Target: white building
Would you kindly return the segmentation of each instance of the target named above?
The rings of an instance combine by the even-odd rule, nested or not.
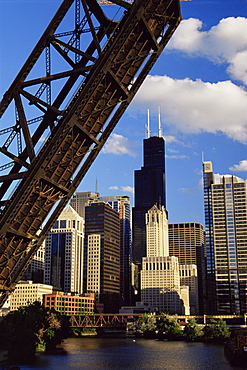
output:
[[[168,228],[168,224],[167,213],[163,206],[159,208],[155,204],[146,214],[146,236],[147,256],[151,257],[154,256],[168,256],[169,254]]]
[[[191,313],[190,308],[190,291],[189,286],[181,285],[180,288],[180,294],[182,306],[182,310],[183,314],[188,315],[192,314]]]
[[[183,286],[188,286],[189,288],[189,294],[190,310],[190,314],[193,315],[197,315],[199,314],[199,310],[198,289],[198,285],[197,266],[193,264],[191,265],[179,265],[180,275],[180,284]]]
[[[44,283],[53,285],[56,290],[60,290],[66,293],[74,293],[83,294],[83,253],[84,231],[84,219],[78,215],[78,214],[71,206],[67,206],[61,214],[53,226],[45,241],[45,270]]]
[[[142,301],[149,304],[150,306],[157,307],[160,312],[165,312],[171,314],[184,314],[189,312],[189,308],[188,304],[189,300],[189,291],[187,291],[188,297],[185,298],[185,292],[183,295],[184,300],[182,298],[180,288],[180,282],[178,258],[173,256],[167,256],[165,257],[145,257],[143,258],[141,274],[141,297]]]
[[[190,312],[189,307],[189,290],[184,288],[181,290],[178,258],[174,256],[169,256],[168,239],[168,223],[166,211],[163,206],[159,208],[155,205],[146,213],[146,228],[147,232],[146,243],[147,257],[142,257],[141,284],[141,300],[153,307],[157,307],[160,312],[165,312],[171,314],[187,314]]]
[[[26,306],[36,301],[43,303],[43,295],[46,294],[52,294],[53,288],[51,285],[47,285],[39,283],[34,283],[31,281],[22,281],[17,284],[15,289],[13,293],[11,293],[10,298],[10,311],[12,311],[16,310],[21,306]]]

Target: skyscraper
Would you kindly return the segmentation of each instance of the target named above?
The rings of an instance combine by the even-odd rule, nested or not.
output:
[[[168,225],[169,235],[169,255],[178,257],[179,263],[181,265],[190,265],[194,266],[191,271],[190,274],[197,277],[198,275],[198,288],[197,295],[196,300],[199,304],[199,310],[200,314],[205,314],[205,299],[206,293],[205,282],[206,278],[205,263],[205,235],[202,224],[193,222],[187,222],[185,223],[172,223]],[[195,267],[198,271],[194,272]],[[193,290],[195,285],[193,281]],[[195,313],[192,309],[191,313]],[[192,289],[192,286],[189,287]],[[198,310],[198,306],[196,310]]]
[[[45,261],[45,244],[43,243],[37,251],[33,257],[31,262],[26,270],[22,276],[21,280],[31,280],[35,283],[43,283],[44,279]]]
[[[207,256],[207,291],[208,313],[218,314],[226,314],[243,313],[247,311],[247,185],[245,181],[241,181],[234,176],[222,176],[218,183],[213,173],[212,162],[207,161],[203,163],[204,187],[204,198]]]
[[[67,206],[61,214],[53,226],[45,241],[45,271],[44,282],[53,286],[57,289],[67,293],[75,293],[82,294],[83,283],[82,279],[83,275],[83,252],[84,230],[84,221],[71,206]]]
[[[167,312],[171,314],[189,314],[189,288],[180,286],[180,275],[178,258],[173,256],[169,257],[168,238],[168,225],[167,214],[165,208],[154,205],[146,214],[146,230],[147,234],[146,243],[146,257],[142,257],[142,269],[140,273],[141,277],[141,300],[158,309],[158,311]]]
[[[95,193],[89,192],[78,192],[74,194],[70,201],[70,205],[77,211],[79,215],[85,218],[85,207],[92,203],[99,201],[100,202],[106,202],[114,209],[119,213],[120,227],[120,288],[121,304],[126,305],[130,304],[131,296],[131,263],[132,259],[131,240],[131,219],[130,198],[127,196],[105,196],[101,197],[99,192],[96,191]]]
[[[85,232],[84,255],[84,292],[91,293],[95,293],[97,301],[104,304],[105,312],[118,312],[120,295],[120,236],[119,213],[115,210],[106,202],[94,202],[85,208]]]
[[[163,206],[159,207],[155,204],[146,214],[146,246],[147,250],[146,251],[146,255],[151,257],[156,256],[169,256],[168,233],[168,225],[167,212]]]
[[[93,193],[91,192],[76,192],[72,197],[70,200],[70,204],[72,208],[73,207],[78,214],[85,219],[85,207],[90,204],[90,202],[94,201],[98,199],[100,195],[98,192]]]
[[[131,219],[130,200],[129,196],[108,196],[100,197],[98,201],[102,201],[106,202],[114,209],[119,213],[120,227],[120,289],[121,305],[129,305],[131,302],[131,263],[132,259],[131,244]]]
[[[149,137],[148,139],[144,139],[144,165],[140,170],[136,170],[134,176],[135,192],[134,203],[134,207],[132,211],[132,217],[133,249],[133,262],[141,267],[142,257],[146,256],[146,234],[145,215],[154,205],[166,207],[165,174],[165,142],[163,137]]]

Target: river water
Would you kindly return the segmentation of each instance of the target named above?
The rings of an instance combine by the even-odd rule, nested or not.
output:
[[[224,354],[223,346],[199,343],[175,342],[127,338],[110,338],[88,337],[81,337],[79,338],[68,338],[63,342],[61,351],[49,355],[45,354],[38,355],[33,363],[27,366],[20,366],[20,369],[26,370],[35,369],[58,370],[76,369],[93,370],[114,369],[129,370],[133,369],[138,370],[164,369],[185,370],[198,370],[215,369],[219,370],[238,369],[242,368],[230,365]]]

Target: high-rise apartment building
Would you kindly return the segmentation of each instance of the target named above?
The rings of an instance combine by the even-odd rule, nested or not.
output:
[[[119,213],[120,227],[120,289],[121,305],[129,305],[131,301],[131,263],[132,259],[131,242],[131,217],[130,200],[129,196],[105,196],[99,198],[99,201],[107,202],[109,205]]]
[[[226,314],[243,313],[247,311],[247,184],[234,176],[225,175],[220,178],[220,182],[217,182],[213,172],[212,162],[206,160],[203,164],[205,221],[206,233],[207,263],[207,293],[208,313],[217,314]]]
[[[115,210],[106,202],[94,202],[85,208],[85,232],[84,255],[84,292],[95,293],[97,302],[103,303],[105,308],[105,312],[118,312],[120,301],[120,230],[119,213]]]
[[[134,176],[135,193],[134,202],[134,207],[132,211],[132,217],[133,249],[133,262],[141,267],[142,257],[146,256],[146,234],[145,215],[153,205],[162,206],[166,208],[165,173],[165,142],[163,137],[149,137],[148,139],[144,139],[144,165],[140,170],[136,170]]]
[[[45,271],[44,282],[53,286],[56,290],[60,290],[67,293],[75,293],[82,294],[83,290],[83,253],[84,231],[84,221],[71,206],[67,206],[61,214],[53,226],[45,241]]]
[[[196,312],[199,308],[199,314],[204,314],[205,312],[206,287],[205,286],[206,277],[205,264],[205,233],[202,224],[193,222],[188,222],[186,223],[172,223],[168,225],[169,235],[169,255],[178,257],[179,263],[181,265],[196,265],[197,272],[196,273],[196,279],[198,279],[197,285],[198,283],[197,301],[200,306],[196,308]],[[190,289],[194,289],[194,282],[192,287],[190,285]]]

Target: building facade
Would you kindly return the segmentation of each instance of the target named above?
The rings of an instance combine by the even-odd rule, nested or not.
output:
[[[70,200],[70,204],[73,209],[84,219],[85,219],[85,207],[90,204],[90,202],[94,201],[98,199],[100,195],[98,192],[93,193],[91,192],[76,192],[72,197]]]
[[[61,314],[71,316],[69,315],[92,314],[95,312],[95,298],[94,294],[75,295],[67,294],[63,292],[59,292],[57,291],[50,294],[45,294],[43,297],[43,303],[45,307],[50,309],[54,309],[60,312]]]
[[[141,300],[151,306],[156,308],[158,312],[163,312],[171,314],[190,314],[189,301],[189,291],[180,285],[180,279],[178,258],[173,256],[163,256],[161,257],[143,257],[143,260],[141,274]]]
[[[168,233],[168,225],[167,212],[163,206],[157,207],[159,206],[155,205],[145,214],[146,224],[146,237],[147,255],[151,257],[154,256],[169,256]]]
[[[168,225],[169,235],[169,255],[178,257],[179,263],[181,265],[196,265],[197,273],[196,273],[198,282],[197,283],[198,287],[197,298],[198,306],[196,310],[201,314],[204,314],[206,311],[206,288],[205,284],[206,278],[206,272],[205,268],[206,260],[205,237],[205,233],[202,224],[193,222],[189,222],[185,223],[172,223]],[[190,288],[192,289],[192,285]]]
[[[61,214],[53,226],[45,241],[45,271],[44,280],[45,284],[53,285],[55,290],[60,290],[67,293],[73,293],[82,294],[83,290],[83,253],[84,231],[84,221],[71,206],[67,206]]]
[[[166,207],[165,175],[165,142],[163,137],[149,137],[148,139],[144,139],[144,165],[140,170],[136,170],[134,174],[134,184],[135,188],[134,205],[132,212],[132,222],[133,244],[133,262],[141,268],[142,257],[146,256],[146,234],[145,215],[154,205]]]
[[[198,275],[197,266],[192,264],[193,265],[179,265],[180,277],[180,282],[181,286],[185,286],[188,287],[189,291],[189,298],[190,314],[193,315],[198,315],[199,313],[199,304],[198,283]]]
[[[121,305],[129,305],[131,301],[131,263],[132,259],[131,240],[131,215],[130,200],[129,196],[109,196],[107,197],[100,197],[99,201],[107,202],[111,207],[119,213],[120,229],[120,289]]]
[[[70,201],[70,205],[76,210],[79,215],[85,218],[85,207],[95,202],[104,202],[108,203],[111,207],[119,213],[120,227],[120,290],[121,304],[130,304],[131,298],[131,263],[132,259],[131,238],[131,215],[130,200],[129,196],[105,196],[101,197],[99,192],[94,193],[90,192],[76,192],[73,196]]]
[[[33,257],[31,262],[26,270],[22,276],[22,280],[31,280],[35,283],[43,283],[44,279],[45,261],[45,246],[46,245],[42,244]]]
[[[120,303],[120,230],[119,213],[112,208],[107,202],[94,202],[85,208],[85,232],[84,255],[84,292],[96,294],[96,301],[104,304],[105,312],[118,312]]]
[[[188,288],[181,287],[180,280],[180,275],[178,258],[173,256],[169,257],[168,234],[168,222],[166,210],[163,206],[159,207],[155,205],[146,213],[146,252],[147,256],[142,258],[142,269],[140,273],[141,283],[141,301],[151,306],[156,307],[159,312],[167,312],[171,314],[189,314],[190,310],[189,305],[189,292]]]
[[[233,314],[243,313],[247,311],[247,186],[246,182],[235,177],[227,175],[220,178],[220,181],[216,181],[216,177],[213,172],[212,162],[206,160],[203,164],[204,188],[204,200],[207,256],[207,291],[208,313],[217,314]]]
[[[22,306],[26,306],[36,301],[43,303],[43,296],[46,294],[51,294],[54,288],[50,285],[42,284],[38,283],[34,283],[31,281],[20,281],[16,286],[15,290],[11,293],[10,298],[10,311],[14,311],[19,309],[18,308]]]

